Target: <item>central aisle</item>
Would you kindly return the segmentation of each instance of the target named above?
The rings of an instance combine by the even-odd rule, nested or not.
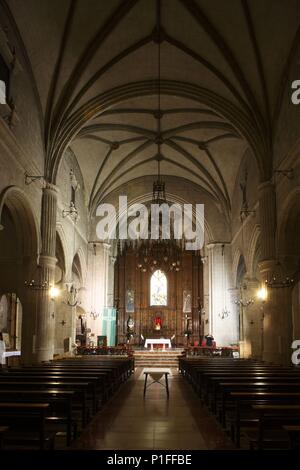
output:
[[[175,368],[170,369],[171,373],[169,377],[170,398],[167,400],[165,388],[156,383],[147,390],[146,399],[143,398],[143,391],[144,381],[143,368],[138,368],[132,378],[122,387],[118,393],[94,418],[80,437],[73,445],[72,449],[98,450],[103,449],[126,450],[163,450],[222,449],[233,449],[232,444],[215,420],[206,409],[202,407],[200,401],[189,384],[180,376]]]

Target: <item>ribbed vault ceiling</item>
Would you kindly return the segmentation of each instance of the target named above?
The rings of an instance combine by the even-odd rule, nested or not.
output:
[[[218,201],[226,211],[230,212],[233,189],[240,161],[249,146],[256,161],[261,180],[269,178],[272,170],[272,146],[285,83],[285,76],[299,36],[300,2],[296,0],[285,2],[281,0],[161,0],[161,105],[162,173],[191,181]],[[145,175],[156,174],[157,135],[158,47],[156,29],[158,0],[42,0],[8,0],[7,6],[16,22],[34,75],[44,122],[46,170],[48,178],[55,182],[60,160],[69,145],[75,154],[82,171],[91,207],[112,190],[122,190],[122,185]]]

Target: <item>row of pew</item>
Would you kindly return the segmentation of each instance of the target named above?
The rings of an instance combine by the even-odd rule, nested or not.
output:
[[[100,408],[130,376],[134,370],[134,363],[132,358],[126,357],[88,357],[59,360],[36,365],[6,368],[0,369],[0,448],[9,449],[52,449],[69,447],[82,431],[92,417]]]
[[[183,358],[179,358],[179,369],[182,374],[192,385],[202,401],[217,418],[234,443],[237,448],[246,446],[252,449],[292,449],[299,448],[300,426],[300,368],[282,366],[253,360],[215,357]]]

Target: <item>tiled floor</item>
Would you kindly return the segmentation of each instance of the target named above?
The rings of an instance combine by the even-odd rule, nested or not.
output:
[[[177,373],[176,369],[172,369],[172,374],[169,380],[170,396],[168,401],[165,389],[158,384],[153,385],[147,390],[146,399],[143,398],[143,369],[137,369],[133,377],[122,387],[118,393],[94,418],[77,441],[73,445],[73,449],[85,449],[89,450],[110,449],[126,450],[135,449],[148,449],[155,450],[166,449],[173,450],[206,449],[232,449],[232,444],[215,420],[206,409],[202,407],[199,399],[195,394],[189,384]]]

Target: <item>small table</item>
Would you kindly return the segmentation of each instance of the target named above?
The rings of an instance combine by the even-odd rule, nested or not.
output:
[[[7,350],[9,351],[5,351],[1,354],[0,355],[0,364],[5,365],[7,365],[7,361],[9,357],[20,356],[21,356],[21,351],[13,350],[15,351],[11,351]]]
[[[171,343],[170,339],[161,338],[159,339],[146,339],[145,343],[145,347],[146,349],[149,344],[151,347],[151,352],[153,349],[153,345],[156,344],[160,345],[161,344],[163,345],[163,349],[164,351],[167,344],[169,349],[170,347],[171,349]]]
[[[168,379],[169,371],[161,369],[157,369],[153,368],[154,369],[148,369],[144,371],[145,378],[144,387],[144,398],[146,394],[146,389],[150,386],[155,383],[159,383],[160,384],[164,387],[166,388],[167,396],[169,399],[169,394]],[[147,386],[148,375],[150,375],[153,381],[149,384]],[[165,386],[162,382],[161,384],[160,380],[164,374],[165,378]]]

